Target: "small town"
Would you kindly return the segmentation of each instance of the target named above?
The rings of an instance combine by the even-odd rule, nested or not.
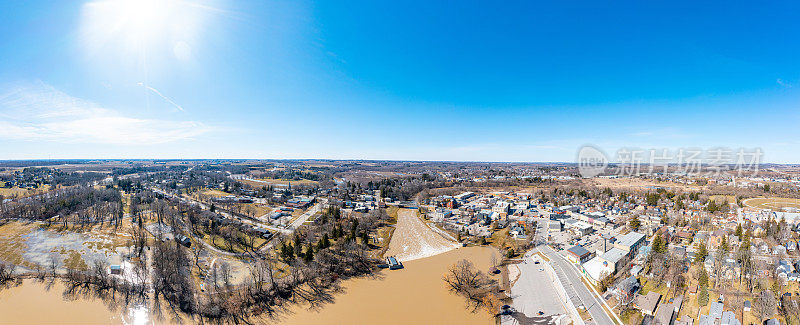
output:
[[[326,161],[242,161],[54,161],[41,166],[13,167],[17,162],[3,162],[0,239],[6,244],[0,251],[0,279],[11,288],[30,281],[61,281],[66,292],[73,296],[123,294],[128,298],[113,303],[122,306],[147,306],[159,321],[189,319],[228,322],[291,319],[297,305],[322,306],[332,303],[341,282],[378,273],[390,280],[425,268],[419,265],[437,255],[451,262],[436,261],[438,272],[425,274],[449,288],[444,294],[463,298],[471,311],[464,314],[508,324],[546,323],[561,324],[792,324],[800,320],[798,225],[800,218],[800,169],[773,165],[758,177],[739,177],[730,172],[697,176],[682,175],[676,167],[660,175],[626,176],[609,169],[607,177],[581,178],[576,165],[374,162]],[[406,279],[392,285],[415,286],[418,280]]]
[[[800,2],[515,0],[503,1],[136,0],[0,1],[0,325],[318,324],[551,325],[800,325],[800,41]]]

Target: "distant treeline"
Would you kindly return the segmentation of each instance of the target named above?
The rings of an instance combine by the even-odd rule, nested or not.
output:
[[[28,167],[19,172],[12,174],[0,175],[0,181],[7,181],[18,180],[24,183],[36,183],[67,186],[78,185],[83,185],[87,183],[104,179],[106,175],[102,173],[94,172],[65,172],[57,169],[34,167]]]
[[[183,171],[188,168],[185,166],[170,166],[159,165],[155,166],[141,166],[121,168],[114,168],[111,173],[115,176],[119,176],[140,173],[152,172],[175,171]]]
[[[85,160],[0,160],[0,167],[20,167],[43,166],[49,166],[69,164],[87,164],[93,161]]]

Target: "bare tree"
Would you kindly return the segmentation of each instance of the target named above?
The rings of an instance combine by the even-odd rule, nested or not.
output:
[[[0,285],[6,284],[7,283],[14,278],[14,273],[16,266],[13,264],[8,264],[0,262]]]
[[[466,298],[468,307],[474,312],[483,307],[493,311],[495,306],[492,302],[492,290],[496,288],[497,282],[486,274],[476,269],[472,263],[466,260],[461,260],[451,267],[443,279],[448,285],[450,291],[462,296]]]
[[[133,246],[137,256],[141,257],[144,249],[147,243],[147,235],[145,229],[136,225],[132,225],[128,230],[128,232],[131,237],[132,243],[133,241]]]
[[[775,314],[777,303],[774,294],[769,290],[763,290],[755,300],[753,304],[753,311],[754,315],[758,317],[762,321],[767,318],[771,317]]]
[[[57,269],[59,262],[59,258],[57,254],[55,253],[51,253],[48,257],[48,269],[50,276],[54,278],[56,277]]]
[[[194,256],[195,266],[199,269],[201,269],[199,262],[200,256],[205,252],[205,248],[203,244],[199,243],[197,245],[193,245],[193,247],[191,251],[192,253],[193,258]]]

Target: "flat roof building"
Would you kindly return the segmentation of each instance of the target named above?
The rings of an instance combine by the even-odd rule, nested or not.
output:
[[[567,258],[572,262],[577,264],[581,264],[589,260],[591,256],[590,252],[581,246],[577,245],[570,247],[567,251]]]

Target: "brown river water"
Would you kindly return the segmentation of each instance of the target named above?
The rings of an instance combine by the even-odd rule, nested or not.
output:
[[[46,284],[36,281],[26,279],[22,285],[4,289],[0,293],[0,324],[119,324],[124,323],[121,310],[112,311],[99,299],[88,299],[66,300],[63,296],[64,286],[57,281],[48,290]]]
[[[284,324],[369,324],[373,323],[394,324],[494,324],[493,319],[482,310],[472,314],[464,308],[465,304],[463,299],[448,292],[442,278],[448,267],[461,259],[470,259],[480,270],[486,270],[490,265],[492,248],[482,247],[467,247],[453,250],[434,256],[405,262],[403,270],[383,270],[378,277],[353,279],[343,283],[344,291],[336,295],[334,303],[325,305],[314,311],[301,306],[294,308],[291,313],[269,323]],[[151,324],[172,323],[168,320],[155,318],[144,308],[109,308],[102,300],[93,298],[67,299],[63,297],[63,285],[57,282],[48,289],[45,284],[31,280],[25,280],[23,285],[4,289],[0,293],[0,324]]]
[[[280,324],[433,324],[441,325],[448,324],[494,324],[494,319],[483,310],[471,313],[465,309],[465,300],[449,292],[442,278],[449,267],[461,259],[468,259],[480,269],[485,271],[490,267],[493,248],[483,247],[466,247],[449,251],[435,256],[404,262],[405,268],[400,270],[385,270],[381,272],[384,277],[375,279],[361,278],[344,282],[345,293],[336,296],[335,303],[323,306],[320,310],[308,310],[301,307],[296,308],[295,313],[280,320]]]

